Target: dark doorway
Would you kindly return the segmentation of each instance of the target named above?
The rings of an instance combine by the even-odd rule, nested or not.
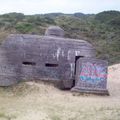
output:
[[[74,73],[76,76],[76,65],[77,61],[79,58],[83,58],[85,56],[75,56],[75,73]]]

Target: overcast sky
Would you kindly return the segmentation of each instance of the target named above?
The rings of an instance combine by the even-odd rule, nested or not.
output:
[[[26,14],[33,14],[50,13],[55,12],[72,13],[78,12],[89,13],[96,13],[107,10],[119,10],[120,12],[120,0],[0,0],[0,14],[2,14],[12,12],[20,12]]]

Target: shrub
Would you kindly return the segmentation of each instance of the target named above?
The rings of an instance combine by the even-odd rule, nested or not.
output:
[[[15,28],[16,28],[17,31],[24,34],[29,32],[32,31],[33,27],[33,25],[29,23],[18,23]]]

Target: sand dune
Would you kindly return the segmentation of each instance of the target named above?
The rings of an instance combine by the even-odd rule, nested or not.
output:
[[[15,86],[7,88],[0,88],[0,120],[120,120],[120,64],[110,66],[108,71],[108,88],[110,95],[111,96],[97,96],[93,95],[81,96],[73,96],[71,92],[69,91],[62,91],[49,84],[40,82],[40,83],[31,82],[21,83]]]

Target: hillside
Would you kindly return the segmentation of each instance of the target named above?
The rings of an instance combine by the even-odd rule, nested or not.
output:
[[[69,91],[62,91],[56,88],[51,84],[39,83],[31,82],[21,83],[11,87],[0,88],[0,104],[1,102],[0,109],[0,120],[84,120],[82,119],[89,120],[119,120],[120,118],[120,75],[119,77],[120,71],[120,64],[116,64],[109,67],[108,74],[108,89],[110,93],[110,96],[96,96],[92,95],[82,96],[77,95],[75,96]]]
[[[89,14],[77,13],[71,14],[55,13],[45,14],[29,15],[25,15],[21,13],[11,13],[0,15],[0,41],[4,40],[6,36],[12,33],[34,34],[43,35],[47,27],[51,25],[57,25],[61,27],[65,30],[66,34],[66,37],[82,39],[84,39],[88,41],[93,44],[97,51],[97,57],[103,59],[109,60],[109,64],[113,64],[118,63],[120,62],[120,12],[118,11],[105,11],[94,15],[96,14]]]

